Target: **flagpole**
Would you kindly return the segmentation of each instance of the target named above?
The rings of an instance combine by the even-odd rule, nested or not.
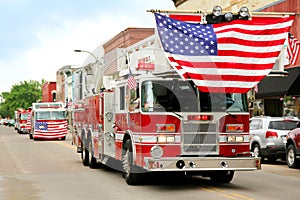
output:
[[[149,9],[151,10],[147,10],[147,12],[158,13],[181,13],[200,14],[209,14],[212,12],[210,11],[192,10],[165,10],[153,9]],[[250,15],[283,15],[281,16],[290,15],[296,15],[296,13],[284,12],[250,12]],[[224,13],[229,12],[233,12],[231,11],[221,11]],[[239,12],[235,12],[233,13],[237,13]]]
[[[204,13],[200,10],[167,10],[153,9],[149,9],[151,10],[147,10],[147,12],[158,13],[192,13],[199,14]]]

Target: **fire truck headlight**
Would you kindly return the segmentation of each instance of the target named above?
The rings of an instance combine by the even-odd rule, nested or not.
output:
[[[163,150],[162,147],[158,146],[154,146],[152,147],[150,152],[152,157],[156,159],[157,159],[161,158],[163,154]]]
[[[242,136],[229,135],[228,137],[227,135],[227,142],[231,143],[229,142],[235,142],[240,143],[244,142],[244,137]]]
[[[244,137],[242,136],[237,136],[235,137],[236,141],[237,142],[244,142]]]
[[[175,136],[158,136],[157,138],[157,142],[160,143],[174,143],[175,141]]]

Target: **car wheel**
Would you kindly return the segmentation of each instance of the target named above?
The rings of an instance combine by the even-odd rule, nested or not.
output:
[[[260,157],[261,155],[260,148],[259,144],[254,144],[254,146],[252,148],[252,152],[253,152],[255,157]]]
[[[253,152],[255,157],[260,157],[261,158],[261,162],[264,162],[264,158],[261,154],[261,149],[259,144],[257,143],[255,143],[252,147],[251,152]]]
[[[298,168],[300,164],[300,162],[298,159],[297,161],[296,154],[296,150],[294,146],[295,145],[290,144],[287,149],[286,156],[286,161],[289,168]]]

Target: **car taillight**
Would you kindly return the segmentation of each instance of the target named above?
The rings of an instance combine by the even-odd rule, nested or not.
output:
[[[267,131],[265,135],[265,138],[268,138],[273,137],[277,138],[278,136],[277,132],[269,131]]]

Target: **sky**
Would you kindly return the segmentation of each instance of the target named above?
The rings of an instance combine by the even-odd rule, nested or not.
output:
[[[75,49],[79,49],[93,52],[100,46],[128,27],[155,27],[154,16],[145,10],[152,9],[162,9],[175,10],[172,0],[108,0],[110,1],[98,0],[0,0],[0,94],[3,92],[10,92],[12,86],[17,85],[24,81],[37,80],[56,81],[56,71],[67,65],[81,66],[87,63],[89,54],[74,52]]]

